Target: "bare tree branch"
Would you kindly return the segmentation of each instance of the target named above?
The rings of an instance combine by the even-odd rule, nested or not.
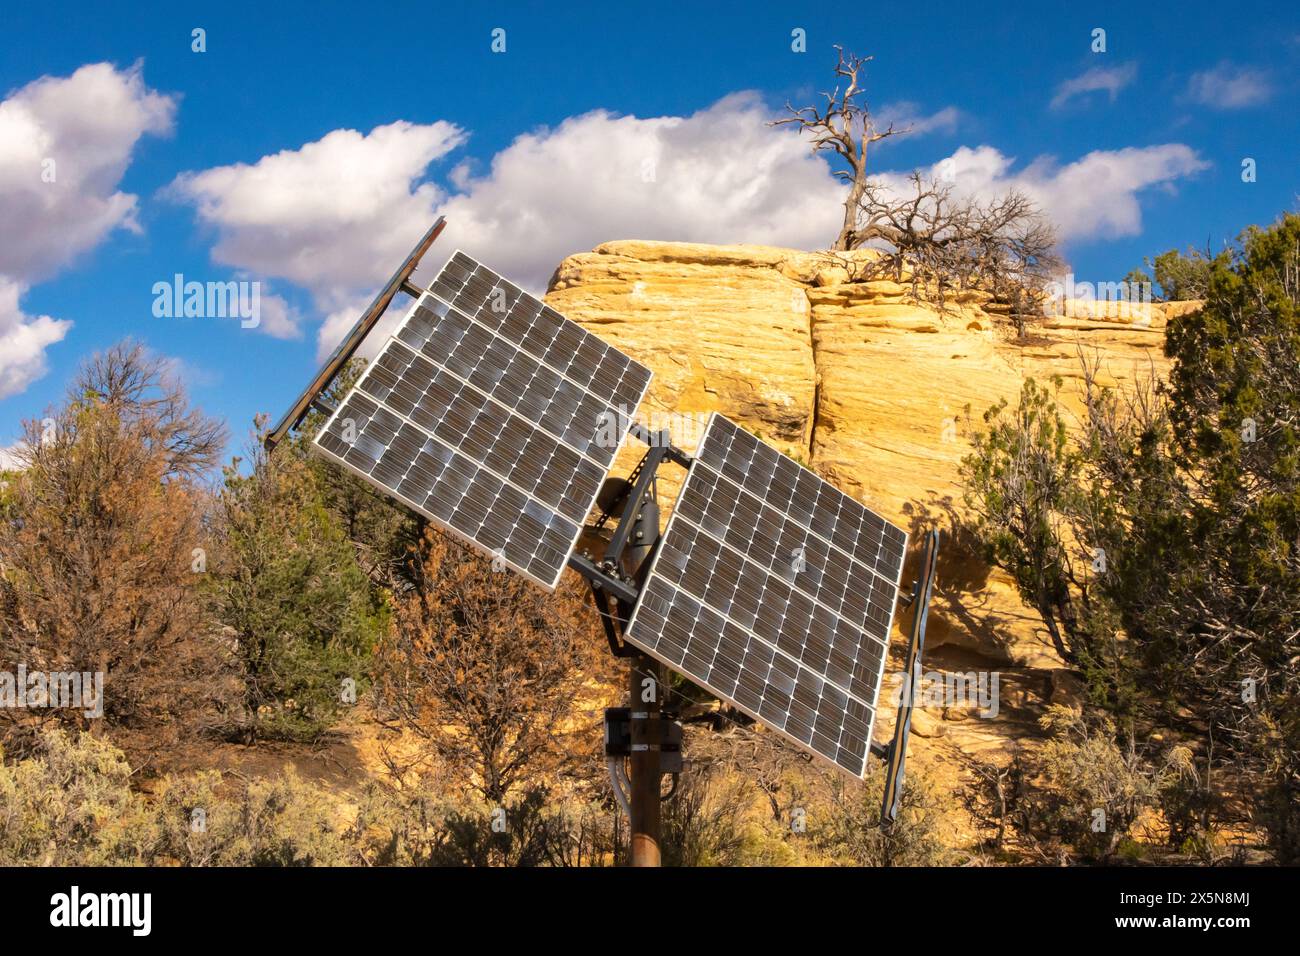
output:
[[[776,126],[791,124],[810,134],[813,152],[833,152],[843,165],[833,173],[849,185],[842,227],[831,249],[839,252],[874,246],[882,251],[880,260],[850,264],[855,282],[888,276],[899,282],[909,275],[914,294],[936,299],[942,306],[949,291],[976,288],[991,293],[998,302],[1006,304],[1020,335],[1024,334],[1025,316],[1038,313],[1043,282],[1060,263],[1054,254],[1056,238],[1051,224],[1027,195],[1013,190],[988,202],[956,192],[953,185],[915,170],[908,178],[908,187],[901,189],[869,174],[869,154],[872,144],[910,130],[878,126],[863,97],[862,73],[872,57],[855,57],[836,45],[838,86],[832,92],[823,93],[824,105],[798,108],[786,103],[789,115],[770,124]]]

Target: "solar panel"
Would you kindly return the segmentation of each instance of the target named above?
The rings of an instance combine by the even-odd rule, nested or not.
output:
[[[406,316],[315,439],[316,449],[487,555],[551,590],[555,589],[627,427],[650,382],[650,371],[461,252],[457,252]]]
[[[709,420],[625,633],[628,641],[806,749],[860,777],[865,770],[908,535],[806,469],[716,413]]]
[[[430,286],[430,292],[528,355],[585,388],[589,402],[636,411],[652,376],[650,370],[479,263],[458,250]],[[605,461],[612,459],[615,448],[606,449]]]

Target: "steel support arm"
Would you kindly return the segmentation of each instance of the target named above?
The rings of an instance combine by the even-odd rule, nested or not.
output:
[[[291,430],[299,425],[311,406],[328,387],[341,369],[354,354],[399,291],[418,297],[423,292],[409,281],[421,259],[446,226],[446,219],[440,216],[419,241],[342,341],[322,366],[311,382],[265,438],[264,445],[271,450],[283,440]]]

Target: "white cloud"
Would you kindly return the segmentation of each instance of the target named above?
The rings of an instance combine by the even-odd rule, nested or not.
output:
[[[25,442],[20,440],[10,445],[0,447],[0,472],[22,470],[27,466],[24,458]]]
[[[462,143],[466,135],[453,124],[442,122],[424,125],[398,121],[363,134],[353,130],[335,130],[318,141],[262,158],[255,163],[225,166],[179,176],[167,190],[173,197],[195,204],[200,221],[215,227],[219,236],[212,255],[216,261],[256,275],[285,279],[309,290],[319,311],[329,314],[353,306],[359,295],[387,277],[428,227],[445,194],[437,186],[423,181],[427,166]],[[298,336],[300,317],[282,298],[264,297],[261,330],[280,338]],[[336,344],[322,340],[323,352]]]
[[[1190,78],[1187,94],[1192,101],[1215,109],[1224,110],[1243,108],[1263,103],[1271,96],[1272,87],[1263,71],[1233,65],[1225,60],[1212,69],[1196,73]]]
[[[69,77],[42,77],[11,93],[0,105],[0,222],[6,227],[0,230],[0,397],[20,392],[45,372],[45,348],[63,339],[72,323],[45,316],[29,317],[19,308],[19,299],[29,286],[47,278],[102,241],[114,228],[136,229],[137,197],[117,189],[137,143],[145,134],[165,134],[171,130],[176,101],[145,87],[139,63],[125,71],[101,62],[81,67]]]
[[[1113,67],[1094,67],[1077,76],[1063,82],[1058,87],[1049,106],[1054,109],[1060,109],[1075,97],[1084,96],[1093,92],[1106,92],[1110,102],[1114,102],[1120,90],[1129,85],[1136,77],[1136,65],[1131,63]]]
[[[47,372],[45,349],[65,338],[72,325],[71,321],[55,319],[49,316],[30,316],[23,312],[19,304],[22,295],[26,290],[26,286],[0,275],[0,399],[22,392],[34,381]]]
[[[569,119],[557,127],[523,135],[494,157],[486,175],[464,179],[461,191],[443,206],[455,244],[486,261],[506,263],[521,283],[542,289],[563,256],[613,239],[655,239],[721,243],[757,243],[816,249],[833,240],[842,191],[823,159],[811,155],[809,141],[791,130],[768,128],[770,112],[755,93],[732,95],[690,116],[641,119],[598,111]]]
[[[297,150],[287,150],[249,165],[221,167],[178,177],[170,192],[196,205],[200,220],[218,228],[214,259],[254,274],[282,278],[309,289],[324,320],[317,340],[322,355],[334,347],[372,295],[438,213],[446,213],[450,223],[439,249],[461,248],[503,268],[523,284],[540,291],[563,256],[615,238],[676,239],[685,241],[774,243],[811,248],[825,244],[833,235],[840,190],[826,166],[795,133],[767,128],[768,110],[755,94],[737,94],[689,117],[635,118],[596,111],[517,137],[478,177],[463,163],[450,178],[460,192],[450,196],[424,179],[427,167],[463,142],[466,134],[451,124],[394,123],[365,134],[341,129]]]
[[[1174,143],[1147,147],[1133,147],[1110,151],[1094,151],[1062,167],[1049,157],[1041,157],[1020,170],[1013,169],[1015,161],[991,146],[961,147],[947,160],[930,168],[932,176],[951,171],[956,192],[988,199],[1016,188],[1034,199],[1055,223],[1061,240],[1083,240],[1133,235],[1142,231],[1140,192],[1154,188],[1172,188],[1174,183],[1209,166],[1187,145]],[[901,189],[904,185],[902,174],[887,174],[880,178]]]
[[[258,328],[264,333],[279,339],[297,339],[302,337],[301,324],[303,320],[299,310],[281,296],[267,292],[264,286],[259,298],[260,312]]]
[[[462,143],[465,137],[456,125],[440,122],[422,126],[400,121],[363,134],[353,130],[339,129],[297,150],[285,150],[250,165],[237,164],[179,176],[169,192],[196,205],[201,220],[216,227],[220,236],[212,254],[218,262],[275,276],[309,287],[329,277],[342,287],[371,281],[378,272],[392,272],[394,254],[399,260],[416,238],[428,228],[428,213],[444,194],[433,184],[420,182],[428,165]],[[344,241],[350,233],[356,241]]]
[[[137,142],[145,135],[170,132],[176,100],[145,87],[139,63],[126,71],[101,63],[81,67],[69,77],[43,77],[21,88],[0,103],[0,222],[22,224],[22,228],[0,232],[0,273],[31,283],[48,277],[105,238],[114,228],[136,229],[137,196],[117,190]]]
[[[449,124],[395,124],[369,132],[338,131],[296,150],[282,152],[250,164],[182,175],[172,189],[198,207],[201,220],[218,228],[214,257],[251,275],[283,278],[309,289],[319,316],[318,348],[323,356],[340,340],[383,281],[439,212],[450,224],[426,268],[433,269],[457,246],[540,292],[563,257],[617,238],[773,245],[821,249],[833,238],[842,213],[843,190],[824,159],[811,153],[808,139],[787,128],[769,128],[770,111],[754,93],[730,96],[690,116],[641,118],[596,111],[521,135],[483,166],[461,160],[446,173],[454,191],[447,193],[425,181],[429,164],[446,157],[466,135]],[[1170,185],[1205,165],[1188,146],[1171,144],[1089,154],[1063,167],[1044,157],[1021,169],[992,146],[963,147],[951,155],[960,188],[990,195],[1014,186],[1031,194],[1057,219],[1064,239],[1130,234],[1141,228],[1141,191]],[[940,112],[926,118],[942,129],[950,121]],[[902,183],[903,173],[882,176]]]

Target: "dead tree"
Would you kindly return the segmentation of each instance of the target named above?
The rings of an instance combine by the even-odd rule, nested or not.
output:
[[[905,269],[910,273],[914,291],[923,286],[942,303],[948,290],[981,289],[992,294],[996,300],[1009,305],[1022,333],[1025,310],[1038,307],[1036,293],[1060,263],[1054,252],[1056,241],[1054,229],[1029,197],[1014,189],[984,203],[978,197],[959,195],[952,184],[924,176],[920,171],[909,174],[907,191],[869,181],[860,201],[860,234],[884,247],[886,264],[893,269],[895,281],[901,281]]]
[[[796,124],[812,134],[813,152],[831,150],[847,165],[834,173],[849,184],[843,224],[832,249],[844,251],[870,246],[881,249],[882,255],[876,261],[847,263],[855,281],[888,276],[899,282],[908,274],[915,294],[936,299],[942,305],[949,290],[978,288],[991,293],[997,301],[1007,303],[1021,335],[1025,313],[1038,307],[1038,291],[1059,262],[1054,254],[1056,238],[1051,224],[1029,197],[1015,189],[988,201],[956,191],[952,182],[914,170],[904,186],[869,175],[868,147],[907,129],[878,128],[867,103],[858,101],[863,92],[859,76],[870,57],[847,56],[839,46],[836,74],[848,83],[826,94],[824,107],[786,108],[791,115],[770,125]]]
[[[838,58],[836,73],[840,80],[834,91],[820,94],[827,100],[823,109],[812,106],[796,109],[787,102],[789,117],[774,121],[771,125],[798,124],[799,128],[813,133],[813,151],[832,150],[848,165],[848,169],[836,170],[835,174],[851,185],[845,201],[843,224],[832,248],[839,251],[857,248],[865,241],[859,234],[858,224],[860,203],[868,186],[868,148],[876,142],[907,131],[895,129],[892,123],[883,131],[877,127],[867,104],[857,102],[863,91],[859,76],[872,57],[855,57],[836,44]]]

